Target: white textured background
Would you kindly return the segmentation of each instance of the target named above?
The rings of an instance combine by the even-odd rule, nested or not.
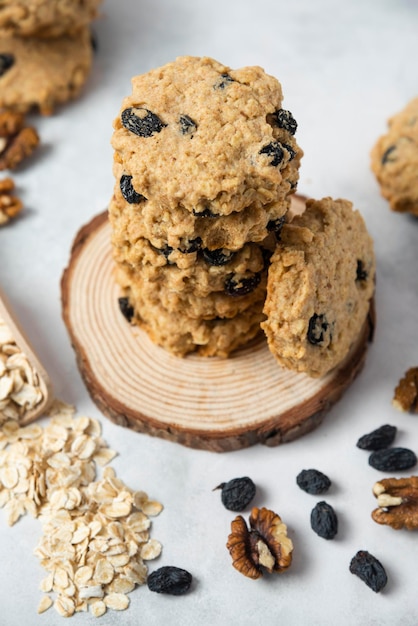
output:
[[[56,396],[77,405],[80,412],[101,418],[81,381],[61,315],[59,282],[77,229],[108,204],[112,188],[110,135],[123,96],[130,92],[130,78],[184,54],[211,56],[233,68],[258,64],[281,81],[285,96],[284,106],[292,111],[299,124],[297,138],[304,151],[299,191],[316,199],[326,195],[349,198],[362,213],[375,240],[378,267],[377,298],[378,325],[374,343],[370,348],[365,369],[318,430],[293,443],[270,449],[261,446],[221,455],[186,448],[119,428],[102,418],[104,437],[121,454],[113,464],[130,487],[144,489],[164,503],[166,509],[153,523],[153,534],[165,546],[160,560],[150,563],[150,570],[169,563],[184,567],[194,574],[193,591],[184,597],[159,596],[142,587],[130,594],[131,606],[125,613],[107,613],[98,623],[117,626],[144,624],[218,625],[263,623],[292,625],[416,626],[418,619],[416,588],[417,534],[378,526],[369,517],[376,503],[370,489],[381,474],[367,465],[367,453],[356,448],[357,437],[387,422],[399,426],[397,443],[418,451],[418,417],[398,413],[390,406],[394,386],[409,366],[418,364],[418,222],[412,218],[391,213],[379,192],[369,166],[369,150],[385,128],[386,119],[418,94],[417,71],[418,45],[418,3],[414,0],[352,0],[344,3],[327,0],[229,0],[205,2],[197,0],[105,0],[101,19],[94,26],[99,44],[92,75],[81,99],[60,109],[51,118],[32,117],[43,142],[35,157],[15,173],[18,190],[27,208],[22,218],[0,231],[0,282],[52,378]],[[225,544],[233,515],[221,506],[219,494],[211,489],[221,482],[242,475],[250,475],[260,488],[254,504],[275,509],[287,524],[295,546],[293,566],[287,574],[251,581],[233,570]],[[32,552],[40,533],[40,523],[27,517],[9,529],[0,510],[0,623],[5,626],[38,625],[55,626],[63,620],[51,609],[40,617],[35,613],[41,594],[37,587],[44,574]],[[299,490],[294,480],[301,468],[318,467],[332,478],[333,486],[325,498],[337,511],[341,528],[334,542],[318,538],[309,527],[310,511],[318,499]],[[368,549],[384,563],[390,581],[382,594],[375,594],[348,571],[349,562],[358,549]],[[73,626],[97,623],[90,615],[80,614],[70,619]]]

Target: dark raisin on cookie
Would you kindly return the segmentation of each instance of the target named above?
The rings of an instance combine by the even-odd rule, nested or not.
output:
[[[384,165],[389,162],[392,162],[396,160],[396,158],[393,158],[394,155],[392,154],[396,149],[396,145],[393,145],[388,148],[387,148],[382,157],[381,160],[382,165]],[[392,159],[391,156],[391,154],[392,155]]]
[[[168,260],[168,258],[173,251],[174,249],[171,247],[167,245],[166,245],[162,248],[154,248],[157,252],[163,256]]]
[[[229,84],[235,80],[229,75],[230,74],[225,73],[221,74],[220,79],[215,83],[214,88],[215,89],[223,89]]]
[[[14,55],[9,53],[0,53],[0,77],[4,74],[14,65],[15,59]]]
[[[329,325],[324,314],[319,315],[315,313],[309,320],[307,338],[310,343],[314,345],[318,345],[324,342],[325,337],[325,333],[328,331]]]
[[[289,160],[291,160],[295,158],[297,153],[296,152],[293,148],[293,147],[288,144],[282,144],[283,146],[289,154]]]
[[[180,129],[181,134],[193,136],[193,133],[196,132],[197,128],[197,124],[187,115],[180,115],[179,119]]]
[[[128,175],[122,175],[120,182],[120,189],[123,196],[126,201],[130,204],[138,204],[147,200],[143,195],[136,192],[132,184],[132,176]]]
[[[356,274],[356,281],[366,281],[368,277],[368,273],[365,268],[362,260],[358,259],[357,261]]]
[[[265,154],[269,157],[271,157],[270,165],[275,166],[279,166],[283,160],[284,156],[283,146],[277,141],[275,141],[269,144],[268,144],[262,148],[259,152],[259,154]]]
[[[196,237],[198,238],[188,240],[184,245],[182,245],[178,248],[181,253],[187,254],[197,252],[200,250],[202,241],[200,237]]]
[[[119,307],[122,314],[127,320],[130,323],[134,315],[134,310],[132,306],[130,305],[128,297],[119,297],[118,300]]]
[[[205,207],[202,211],[199,211],[195,209],[193,209],[193,215],[197,217],[204,218],[216,218],[220,216],[214,213],[213,213],[209,207]]]
[[[267,116],[267,122],[273,126],[276,126],[285,130],[291,134],[291,135],[295,135],[297,128],[297,123],[289,110],[280,109]]]
[[[225,265],[231,261],[235,255],[235,251],[228,250],[223,248],[212,250],[205,248],[201,251],[206,262],[214,266],[221,266]]]
[[[247,277],[240,277],[234,274],[230,274],[225,281],[225,292],[229,295],[234,297],[239,296],[243,296],[248,294],[254,291],[259,284],[261,279],[261,273],[257,273]]]
[[[281,232],[284,224],[286,220],[286,216],[281,216],[281,217],[271,220],[267,223],[267,231],[269,232],[273,232],[275,235],[277,240],[280,240]]]
[[[141,137],[147,138],[152,136],[155,133],[159,133],[163,128],[167,126],[156,114],[145,108],[141,107],[135,108],[131,107],[124,110],[121,115],[121,120],[124,127],[131,132]]]

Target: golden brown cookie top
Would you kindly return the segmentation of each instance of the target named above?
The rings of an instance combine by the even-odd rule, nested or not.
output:
[[[341,363],[360,334],[367,316],[374,291],[375,273],[375,262],[372,241],[362,217],[348,201],[325,198],[319,201],[308,200],[305,212],[283,227],[281,239],[272,258],[269,273],[266,304],[264,310],[268,319],[262,325],[267,336],[270,349],[282,366],[317,377],[323,375]]]
[[[186,56],[164,66],[132,79],[132,94],[123,100],[121,111],[114,123],[113,146],[132,176],[132,183],[137,192],[168,207],[181,206],[196,214],[225,215],[242,209],[254,203],[264,204],[286,197],[295,185],[295,176],[302,153],[294,138],[297,124],[290,113],[282,108],[282,90],[279,82],[258,67],[247,67],[234,71],[212,59]]]

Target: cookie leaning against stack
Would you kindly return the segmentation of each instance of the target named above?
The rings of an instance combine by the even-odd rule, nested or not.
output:
[[[56,106],[78,96],[90,71],[92,59],[92,47],[90,29],[90,22],[96,15],[101,0],[90,0],[86,2],[79,0],[6,0],[0,4],[0,107],[9,108],[25,113],[33,108],[37,108],[43,114],[50,115]]]
[[[280,83],[256,66],[233,71],[209,58],[181,57],[174,62],[132,80],[133,93],[123,101],[120,116],[115,120],[113,133],[115,189],[109,208],[117,280],[122,285],[134,310],[136,322],[146,330],[154,341],[179,356],[194,351],[205,356],[226,356],[234,349],[246,343],[259,332],[266,292],[267,260],[285,218],[298,178],[298,170],[302,153],[294,138],[296,123],[291,114],[282,108],[282,93]]]

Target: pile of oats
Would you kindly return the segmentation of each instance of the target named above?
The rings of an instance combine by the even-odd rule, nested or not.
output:
[[[0,317],[0,426],[9,420],[19,421],[26,412],[33,409],[42,402],[44,398],[41,390],[39,377],[32,367],[28,359],[18,346],[8,325]]]
[[[75,417],[75,408],[57,401],[49,412],[50,420],[44,428],[37,424],[22,427],[14,420],[6,421],[0,429],[0,507],[4,507],[9,525],[13,525],[26,511],[41,521],[43,534],[35,550],[41,564],[48,572],[40,586],[44,594],[37,611],[42,613],[53,605],[60,615],[68,617],[79,611],[89,611],[99,618],[107,609],[124,610],[129,606],[128,594],[138,585],[143,584],[148,576],[145,561],[158,557],[161,552],[161,544],[150,536],[150,516],[158,515],[162,509],[161,504],[148,498],[145,492],[132,490],[117,478],[113,467],[104,467],[100,481],[96,479],[96,466],[104,466],[116,456],[101,437],[101,427],[97,420],[83,416]]]

